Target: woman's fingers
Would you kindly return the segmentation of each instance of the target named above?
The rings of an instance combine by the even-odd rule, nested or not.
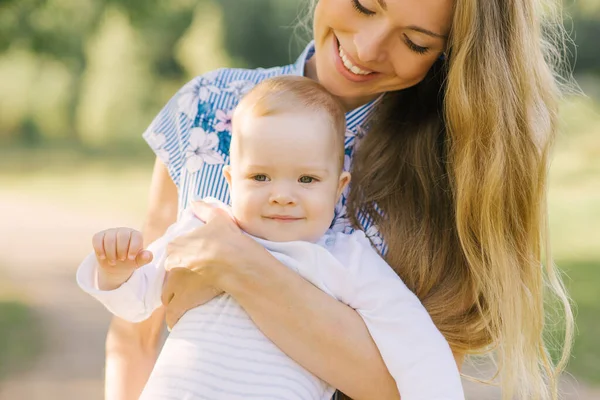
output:
[[[166,321],[169,328],[173,327],[185,313],[189,309],[197,307],[209,301],[223,292],[207,285],[203,277],[186,268],[176,268],[168,272],[163,288],[161,299],[162,304],[166,307]]]
[[[165,279],[163,285],[161,296],[161,301],[164,306],[168,306],[172,299],[175,293],[176,285],[176,278],[174,278],[174,271],[168,271],[165,276]]]
[[[196,201],[191,203],[192,209],[197,218],[206,223],[208,223],[214,219],[220,217],[226,217],[233,221],[232,217],[228,210],[223,208],[222,203],[212,203],[204,201]]]
[[[171,329],[181,318],[188,310],[203,305],[217,296],[223,293],[209,286],[205,286],[196,292],[189,290],[185,290],[175,293],[169,292],[168,298],[164,298],[167,304],[163,303],[166,307],[166,320],[167,326]]]
[[[178,307],[178,303],[179,297],[173,297],[173,298],[170,304],[166,309],[165,317],[167,325],[170,331],[173,327],[179,320],[182,317],[186,310],[179,306]]]
[[[186,269],[180,268],[167,273],[161,296],[161,302],[166,308],[166,312],[165,316],[167,325],[170,330],[181,317],[186,309],[182,308],[181,300],[185,295],[186,291],[185,278],[189,277]]]
[[[165,260],[164,265],[164,267],[166,271],[170,271],[176,268],[185,268],[185,266],[180,256],[174,255],[168,255]]]

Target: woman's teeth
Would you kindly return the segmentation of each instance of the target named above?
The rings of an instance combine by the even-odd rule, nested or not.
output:
[[[354,65],[349,59],[344,52],[341,46],[339,46],[339,55],[342,60],[343,63],[347,70],[357,75],[368,75],[372,73],[373,72],[366,71]]]

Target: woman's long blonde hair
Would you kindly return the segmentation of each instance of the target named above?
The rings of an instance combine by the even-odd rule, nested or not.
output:
[[[382,232],[388,246],[386,259],[404,281],[419,297],[456,353],[487,353],[497,364],[503,399],[554,399],[558,397],[558,378],[569,357],[573,333],[573,320],[568,297],[550,255],[547,216],[547,179],[550,151],[557,128],[557,112],[560,93],[556,66],[560,66],[564,38],[559,1],[525,0],[456,0],[446,60],[438,60],[421,83],[405,90],[386,94],[370,122],[371,126],[355,153],[352,170],[353,182],[348,201],[349,213],[359,228],[357,214],[368,214]],[[552,362],[545,337],[545,301],[551,298],[553,308],[560,307],[564,323],[558,362]]]

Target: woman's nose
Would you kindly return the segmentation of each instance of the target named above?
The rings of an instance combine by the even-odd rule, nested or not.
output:
[[[386,28],[381,26],[377,27],[373,26],[374,27],[369,26],[369,29],[364,28],[355,34],[354,39],[354,43],[358,59],[358,62],[366,64],[380,63],[385,61],[387,57],[387,48],[386,50],[388,33]],[[369,67],[369,65],[364,65],[365,67]]]

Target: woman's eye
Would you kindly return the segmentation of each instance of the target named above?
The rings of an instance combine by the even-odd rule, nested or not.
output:
[[[363,14],[367,16],[371,16],[375,14],[375,12],[370,10],[362,5],[359,0],[351,0],[354,8],[360,13]]]
[[[263,182],[268,181],[268,177],[265,175],[263,174],[253,175],[252,179],[259,182]]]
[[[307,184],[312,183],[317,181],[317,179],[309,176],[301,176],[298,181],[301,183]]]
[[[404,40],[410,50],[418,54],[424,54],[428,52],[430,48],[419,46],[417,45],[413,42],[405,35],[404,36]]]

